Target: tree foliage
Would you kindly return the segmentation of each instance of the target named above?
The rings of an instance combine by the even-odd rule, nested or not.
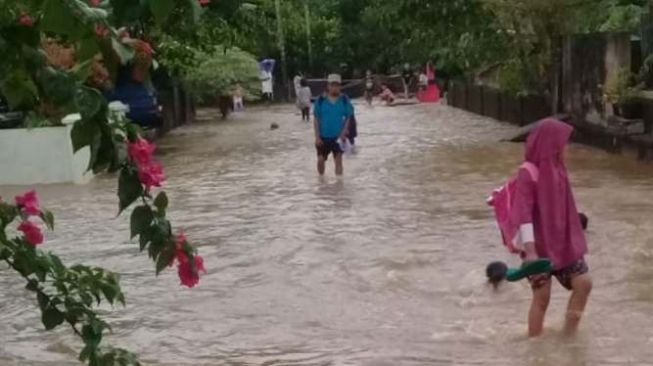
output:
[[[254,99],[260,94],[260,86],[258,62],[253,56],[235,47],[226,48],[218,45],[212,52],[202,53],[194,57],[200,61],[187,71],[185,79],[189,87],[196,91],[197,96],[206,101],[221,95],[233,95],[239,85],[245,98]]]
[[[164,179],[162,168],[152,157],[154,146],[141,138],[139,128],[112,111],[102,93],[89,83],[88,75],[94,62],[100,58],[110,72],[127,63],[145,63],[153,51],[145,40],[132,38],[122,26],[134,21],[133,16],[137,14],[142,24],[167,24],[177,12],[191,12],[193,19],[198,5],[190,0],[144,0],[136,2],[124,0],[98,1],[66,0],[0,0],[0,53],[0,90],[14,107],[22,107],[36,114],[42,113],[41,105],[48,105],[65,113],[76,113],[78,117],[72,128],[71,137],[74,152],[86,147],[91,151],[88,169],[96,173],[106,172],[118,174],[118,211],[122,212],[136,204],[130,218],[132,238],[138,237],[140,251],[146,251],[155,264],[157,274],[176,263],[181,283],[189,287],[195,286],[204,267],[203,261],[181,232],[175,235],[166,214],[168,200],[163,190],[155,194]],[[111,328],[96,312],[95,307],[105,301],[111,304],[126,302],[119,286],[118,276],[104,269],[79,265],[67,267],[56,255],[35,248],[43,242],[40,224],[54,229],[54,216],[46,210],[41,210],[35,192],[29,192],[23,196],[16,197],[14,205],[0,199],[0,259],[26,280],[26,289],[35,294],[44,327],[50,330],[67,323],[85,344],[78,358],[91,366],[140,365],[135,355],[123,349],[107,347],[101,341]],[[74,52],[73,61],[54,63],[44,50],[44,38]],[[163,10],[153,7],[169,1],[173,4]],[[136,4],[140,6],[138,14],[130,12]],[[7,233],[22,232],[14,237]]]

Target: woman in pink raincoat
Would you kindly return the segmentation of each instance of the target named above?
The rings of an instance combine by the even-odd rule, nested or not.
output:
[[[545,119],[530,133],[526,147],[526,160],[538,167],[538,178],[534,179],[527,169],[521,169],[517,178],[515,206],[512,211],[514,222],[520,225],[519,238],[524,247],[524,261],[540,258],[547,258],[551,260],[554,269],[552,273],[531,278],[533,297],[529,313],[529,336],[537,336],[542,333],[545,315],[550,300],[552,277],[556,277],[562,286],[571,291],[566,318],[565,331],[572,334],[577,328],[584,310],[592,287],[592,283],[584,257],[587,252],[587,243],[582,229],[564,161],[564,151],[573,131],[571,126],[553,119]]]

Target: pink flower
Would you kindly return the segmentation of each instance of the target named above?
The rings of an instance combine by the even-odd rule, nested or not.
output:
[[[131,160],[135,163],[139,165],[149,165],[152,161],[152,156],[156,148],[155,145],[150,143],[146,140],[140,137],[136,142],[128,144],[128,154]]]
[[[89,4],[93,7],[99,7],[101,3],[101,0],[89,0]]]
[[[130,38],[130,34],[129,33],[126,29],[122,29],[119,33],[119,39],[122,39],[120,40],[127,38],[127,39]]]
[[[148,42],[141,40],[137,40],[135,47],[136,51],[146,56],[150,56],[153,54],[153,50],[151,46]]]
[[[43,235],[39,227],[30,221],[23,221],[18,228],[19,231],[23,232],[26,241],[30,244],[34,246],[41,244],[43,241]]]
[[[24,11],[23,11],[18,21],[20,25],[27,27],[32,27],[34,23],[34,21],[32,17],[27,13]]]
[[[209,5],[211,1],[209,0],[199,0],[200,5],[203,6],[207,6]]]
[[[109,34],[109,29],[103,24],[97,24],[94,29],[96,35],[101,38],[106,38]]]
[[[178,275],[180,279],[182,285],[192,288],[199,283],[199,276],[200,272],[206,273],[202,256],[196,255],[194,257],[194,267],[188,259],[184,253],[184,261],[180,260],[178,264]]]
[[[205,270],[203,258],[199,255],[195,255],[194,257],[196,269],[198,273],[206,273],[206,268]]]
[[[157,163],[152,162],[147,165],[140,165],[138,168],[138,173],[139,179],[148,191],[153,187],[161,187],[162,183],[165,179],[161,165]]]
[[[22,209],[25,214],[32,216],[37,216],[41,214],[39,203],[36,191],[32,190],[32,191],[27,192],[22,195],[15,197],[16,204]]]

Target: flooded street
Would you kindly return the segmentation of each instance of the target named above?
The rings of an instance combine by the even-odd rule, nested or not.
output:
[[[127,304],[104,314],[115,330],[108,342],[137,352],[146,365],[499,365],[504,366],[653,365],[653,167],[584,146],[573,146],[568,156],[579,208],[590,216],[588,261],[596,284],[579,336],[567,340],[557,333],[562,326],[568,293],[556,284],[547,321],[547,334],[539,340],[525,339],[530,292],[526,283],[506,284],[496,294],[485,285],[484,266],[491,260],[513,260],[502,247],[485,197],[517,168],[522,156],[522,145],[496,143],[516,128],[441,105],[370,109],[358,104],[359,154],[346,158],[344,179],[334,178],[332,160],[323,179],[316,175],[312,127],[302,122],[293,106],[252,109],[227,121],[219,121],[215,111],[200,111],[200,122],[177,129],[159,141],[159,157],[166,171],[173,226],[183,227],[204,258],[208,272],[195,290],[180,287],[174,269],[154,277],[154,264],[128,240],[128,215],[117,218],[116,177],[102,177],[85,186],[59,185],[38,188],[44,205],[56,213],[57,231],[49,234],[42,249],[60,253],[67,263],[85,262],[121,273]],[[67,328],[47,334],[41,326],[35,299],[23,289],[24,281],[0,266],[0,365],[75,365],[80,343]],[[0,187],[0,196],[11,197],[25,187]],[[271,132],[272,121],[281,127]]]

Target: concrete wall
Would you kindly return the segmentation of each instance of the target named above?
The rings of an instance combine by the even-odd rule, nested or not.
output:
[[[16,129],[0,130],[0,185],[25,185],[59,183],[75,183],[82,184],[88,182],[92,177],[92,173],[85,173],[90,157],[90,151],[88,147],[84,148],[73,155],[72,143],[70,136],[72,125],[67,126],[29,129]]]
[[[631,46],[630,35],[625,33],[607,33],[603,34],[573,35],[564,37],[563,41],[562,64],[562,99],[565,112],[570,114],[577,120],[601,123],[613,112],[604,105],[602,86],[618,74],[623,68],[630,69],[631,65]]]

